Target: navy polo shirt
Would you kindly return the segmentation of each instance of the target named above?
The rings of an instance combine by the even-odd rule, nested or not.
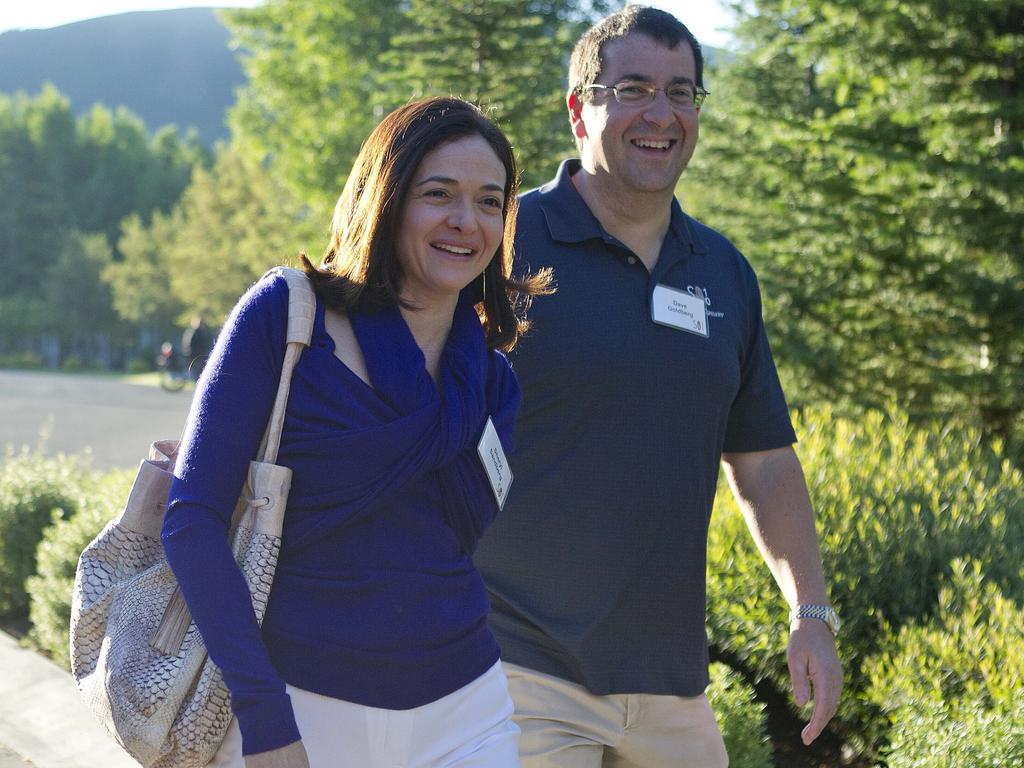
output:
[[[764,451],[792,444],[796,440],[764,330],[757,279],[747,261],[726,238],[683,213],[674,199],[669,227],[653,275],[628,248],[604,230],[570,181],[579,161],[566,161],[554,181],[521,197],[516,243],[517,258],[522,266],[553,268],[557,293],[535,300],[530,316],[535,326],[510,356],[523,391],[512,466],[514,479],[506,505],[473,557],[487,584],[492,605],[491,622],[505,660],[584,685],[595,694],[638,692],[689,696],[701,694],[708,682],[705,619],[706,541],[722,451]],[[705,337],[652,322],[652,292],[659,283],[705,297],[709,335]]]

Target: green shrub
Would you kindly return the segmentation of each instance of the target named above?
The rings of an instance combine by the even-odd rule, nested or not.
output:
[[[118,471],[106,475],[89,478],[83,486],[77,514],[71,519],[55,516],[52,525],[45,530],[37,551],[36,575],[29,578],[26,585],[30,601],[29,615],[32,625],[28,640],[37,648],[44,651],[63,667],[69,668],[68,649],[71,600],[76,568],[80,553],[108,522],[120,512],[130,489],[133,478],[133,471]]]
[[[92,370],[96,367],[88,363],[79,356],[71,355],[62,360],[61,369],[65,372],[76,373]]]
[[[51,523],[53,516],[71,517],[77,509],[80,485],[85,472],[83,459],[61,456],[49,458],[23,450],[18,454],[8,448],[0,465],[0,615],[25,618],[28,608],[28,599],[24,582],[35,571],[35,552],[44,528]]]
[[[940,593],[938,612],[928,623],[904,626],[890,643],[892,647],[865,663],[865,673],[871,684],[867,695],[886,713],[890,721],[891,748],[887,760],[890,768],[949,768],[1024,765],[1024,699],[1020,696],[1024,677],[1024,612],[984,576],[980,562],[959,560],[953,564],[953,579]]]
[[[893,744],[887,762],[888,768],[1010,768],[1024,765],[1024,701],[1020,701],[1009,713],[996,713],[982,708],[975,712],[964,710],[964,719],[951,719],[946,709],[940,705],[931,704],[897,721],[892,728]]]
[[[147,373],[153,371],[155,367],[152,360],[142,357],[134,357],[129,360],[125,371],[130,374],[134,374]]]
[[[999,446],[985,447],[977,430],[955,423],[913,428],[902,415],[868,412],[857,420],[835,418],[829,408],[814,408],[795,419],[801,457],[816,513],[826,571],[833,599],[845,620],[838,648],[848,677],[836,727],[855,749],[875,754],[885,743],[884,719],[866,694],[867,682],[860,663],[884,647],[887,633],[936,612],[940,587],[950,575],[949,563],[958,557],[973,556],[986,564],[987,576],[1011,597],[1024,597],[1024,577],[1015,558],[1006,556],[1024,547],[1024,476],[1002,457]],[[737,658],[756,679],[770,679],[782,694],[790,691],[785,656],[787,608],[748,532],[726,485],[722,481],[709,538],[709,630],[712,643]]]
[[[765,706],[755,700],[754,690],[733,671],[723,664],[715,663],[710,666],[711,683],[707,693],[722,732],[729,758],[730,768],[771,768],[773,764],[773,749],[766,730]]]
[[[0,369],[11,369],[34,370],[44,368],[43,359],[37,354],[30,352],[23,352],[0,356]]]

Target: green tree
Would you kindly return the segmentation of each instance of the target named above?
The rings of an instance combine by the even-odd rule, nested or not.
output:
[[[0,274],[0,348],[22,349],[43,335],[61,342],[61,356],[72,353],[107,363],[118,356],[110,343],[128,340],[128,328],[112,313],[110,288],[100,277],[119,256],[111,247],[118,242],[122,218],[134,213],[147,221],[154,211],[167,210],[177,201],[188,181],[193,166],[207,161],[208,154],[191,135],[180,140],[173,129],[161,131],[150,140],[141,121],[123,109],[113,113],[99,105],[79,120],[74,117],[68,100],[50,85],[36,95],[0,96]]]
[[[157,211],[166,213],[176,203],[191,180],[193,170],[197,167],[210,167],[214,156],[201,142],[194,129],[188,129],[182,137],[173,126],[164,126],[155,133],[150,142],[150,179],[143,191],[144,196],[137,208],[140,212]]]
[[[580,3],[564,0],[411,0],[404,33],[397,35],[385,60],[389,66],[384,105],[388,110],[412,98],[430,95],[455,95],[487,108],[508,134],[515,147],[526,187],[538,184],[549,178],[557,161],[570,154],[573,148],[565,108],[565,73],[567,57],[576,38],[592,15],[604,9],[606,4],[591,4],[585,14]]]
[[[792,393],[802,400],[819,398],[873,404],[896,401],[919,417],[956,410],[973,415],[991,436],[1021,438],[1024,409],[1024,203],[1024,143],[1020,132],[1024,107],[1024,4],[1019,0],[857,0],[759,0],[749,3],[736,33],[742,48],[734,63],[715,75],[714,94],[706,109],[701,151],[683,186],[694,211],[730,234],[754,261],[766,286],[766,313]]]
[[[461,0],[452,3],[429,0],[270,0],[256,9],[228,12],[225,17],[239,45],[248,51],[244,66],[250,79],[230,117],[234,133],[272,162],[302,200],[325,214],[333,206],[363,139],[389,110],[418,96],[456,94],[490,109],[514,142],[528,184],[549,177],[555,163],[572,149],[564,108],[564,77],[569,49],[582,26],[611,5],[603,0]]]
[[[77,228],[87,232],[103,231],[112,245],[118,241],[122,219],[136,212],[147,219],[155,210],[166,211],[177,202],[189,181],[193,165],[208,163],[208,153],[200,147],[194,133],[181,142],[173,128],[165,128],[152,139],[148,137],[144,122],[122,107],[113,113],[101,106],[96,106],[80,120],[75,182],[69,188]]]
[[[400,25],[401,0],[269,0],[257,8],[227,12],[223,15],[239,46],[245,50],[244,66],[249,79],[229,117],[233,133],[259,153],[273,158],[275,171],[281,173],[300,198],[326,216],[339,195],[352,162],[363,140],[384,113],[373,108],[382,73],[379,57],[388,48],[392,31]]]
[[[112,343],[126,340],[128,328],[120,319],[114,309],[111,289],[101,276],[111,262],[111,247],[103,233],[85,234],[71,231],[62,247],[47,266],[45,284],[42,293],[46,305],[54,310],[54,315],[46,325],[60,339],[64,355],[74,354],[82,359],[109,360],[112,354]]]
[[[210,170],[197,167],[191,184],[173,215],[175,224],[172,231],[149,239],[167,250],[160,256],[170,277],[170,292],[185,311],[181,316],[199,314],[218,324],[226,315],[243,291],[267,269],[295,256],[299,250],[318,251],[327,241],[327,223],[310,218],[279,179],[270,175],[253,154],[228,147],[223,150]]]
[[[184,311],[184,307],[171,290],[171,277],[167,257],[167,247],[181,226],[180,213],[162,214],[158,212],[153,215],[150,225],[146,226],[139,215],[133,214],[122,222],[122,235],[117,246],[122,256],[121,260],[109,263],[103,273],[103,279],[111,288],[114,308],[121,317],[134,324],[150,327],[159,332],[160,338],[166,338],[178,318]]]
[[[252,151],[241,151],[232,145],[222,147],[212,168],[197,167],[180,203],[168,214],[155,213],[148,226],[138,215],[126,218],[119,246],[125,258],[108,266],[103,277],[113,290],[114,305],[121,317],[154,329],[163,339],[195,315],[203,316],[209,324],[219,325],[243,291],[266,270],[295,256],[301,250],[318,251],[327,241],[326,224],[310,216],[309,209],[299,204],[282,180],[270,174]]]
[[[0,308],[3,320],[0,330],[19,335],[37,330],[35,321],[45,317],[38,292],[32,290],[42,282],[40,274],[64,241],[62,230],[70,218],[59,158],[65,158],[74,151],[74,121],[69,102],[53,88],[46,88],[33,100],[21,93],[12,97],[0,94],[0,275]]]

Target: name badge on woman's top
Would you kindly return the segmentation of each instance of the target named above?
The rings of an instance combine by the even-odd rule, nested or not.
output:
[[[661,284],[654,288],[652,299],[652,320],[656,323],[683,330],[705,337],[709,337],[705,301],[702,295],[692,295],[684,291]]]
[[[478,453],[492,488],[499,510],[503,508],[513,477],[497,432],[489,416],[486,425],[478,445]]]

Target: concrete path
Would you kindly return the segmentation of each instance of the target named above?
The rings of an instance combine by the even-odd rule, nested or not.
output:
[[[146,453],[152,440],[180,437],[191,401],[191,389],[171,394],[158,388],[129,384],[98,376],[37,372],[0,371],[0,456],[6,445],[35,448],[40,445],[46,454],[77,453],[90,447],[96,469],[135,468]]]
[[[124,752],[93,717],[81,700],[72,677],[62,669],[36,653],[19,647],[14,638],[0,631],[0,768],[137,768],[137,763]]]

